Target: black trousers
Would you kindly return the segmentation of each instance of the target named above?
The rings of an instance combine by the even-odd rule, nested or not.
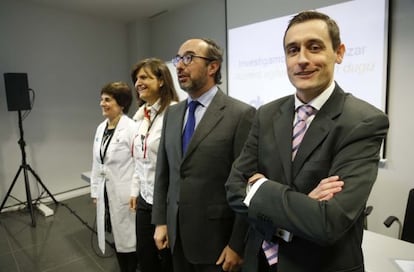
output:
[[[181,241],[181,237],[179,227],[177,230],[177,237],[172,256],[172,260],[174,269],[174,271],[179,272],[223,272],[221,265],[216,265],[215,263],[209,264],[195,264],[190,262],[186,257],[183,250]]]
[[[136,226],[137,248],[138,260],[140,264],[140,272],[172,272],[173,270],[171,258],[171,253],[169,248],[159,251],[156,246],[153,238],[155,229],[155,226],[151,222],[152,205],[148,204],[140,195],[138,201],[136,217]]]
[[[123,272],[136,272],[137,268],[137,263],[138,265],[137,258],[137,254],[136,252],[132,252],[124,253],[116,252],[118,262],[120,267],[120,271]]]

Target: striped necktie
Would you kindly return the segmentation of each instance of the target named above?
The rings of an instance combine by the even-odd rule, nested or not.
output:
[[[315,113],[315,109],[311,106],[306,104],[301,106],[297,109],[297,119],[294,125],[293,131],[292,142],[292,160],[294,159],[301,142],[302,142],[305,133],[307,129],[306,120]]]
[[[293,160],[306,131],[307,127],[306,122],[307,119],[314,114],[316,110],[310,105],[301,105],[297,110],[297,120],[294,125],[292,141],[292,160]],[[278,243],[267,241],[263,241],[262,246],[265,255],[269,265],[270,266],[278,262]]]
[[[270,266],[277,263],[278,261],[278,243],[274,243],[269,241],[264,240],[262,244],[262,248],[263,250],[269,265]]]

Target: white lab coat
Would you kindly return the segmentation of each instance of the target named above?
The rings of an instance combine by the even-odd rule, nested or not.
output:
[[[93,159],[91,175],[91,197],[97,199],[97,221],[98,243],[102,252],[105,252],[104,210],[105,210],[104,195],[104,186],[106,187],[109,204],[110,216],[115,245],[117,252],[132,252],[136,251],[135,213],[129,209],[130,190],[134,169],[134,160],[132,152],[133,141],[138,129],[136,123],[124,114],[120,119],[116,127],[112,138],[109,144],[103,164],[101,162],[100,152],[102,139],[107,122],[107,119],[99,125],[96,131],[93,147]]]

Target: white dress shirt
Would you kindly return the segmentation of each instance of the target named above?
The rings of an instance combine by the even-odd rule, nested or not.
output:
[[[195,113],[194,111],[195,117],[195,125],[194,129],[196,129],[198,125],[205,113],[208,107],[216,94],[219,88],[215,85],[209,90],[198,98],[196,99],[200,104],[200,106],[196,108]],[[188,106],[187,108],[184,119],[183,126],[183,131],[188,118]],[[187,99],[187,105],[192,101],[194,100],[189,97]]]
[[[161,135],[164,111],[161,113],[158,112],[160,105],[159,100],[151,106],[147,108],[150,110],[150,124],[148,130],[148,125],[144,125],[144,112],[145,104],[139,108],[133,119],[139,123],[139,128],[136,136],[134,140],[133,155],[135,159],[135,169],[131,186],[131,196],[136,197],[140,194],[148,204],[153,204],[153,196],[157,153]],[[175,104],[176,102],[171,103]]]

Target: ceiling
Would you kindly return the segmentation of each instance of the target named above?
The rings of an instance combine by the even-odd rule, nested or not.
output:
[[[180,7],[200,0],[24,0],[26,1],[36,3],[48,7],[90,15],[99,17],[108,18],[124,22],[126,23],[141,19],[150,19]]]

